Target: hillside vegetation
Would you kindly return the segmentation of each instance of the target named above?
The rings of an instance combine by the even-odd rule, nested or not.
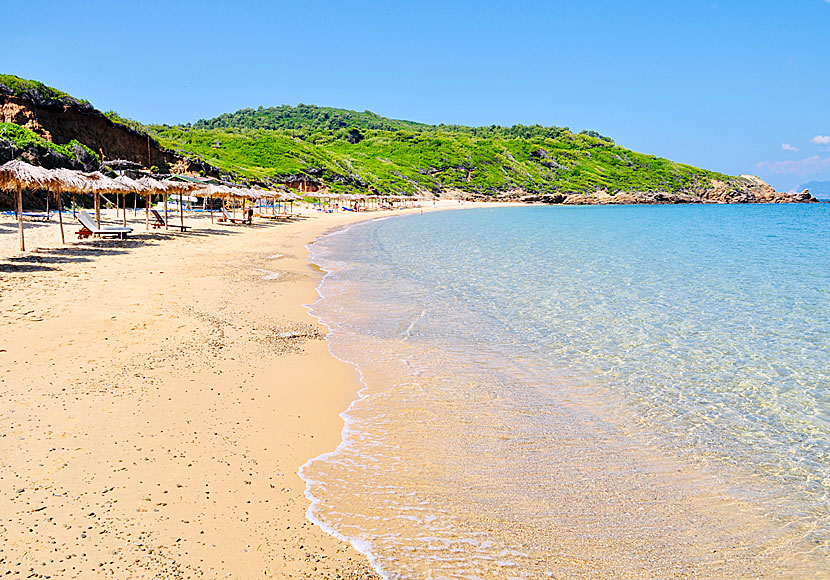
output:
[[[37,102],[52,100],[53,101],[69,101],[78,104],[88,104],[88,101],[76,98],[64,92],[37,81],[20,78],[14,75],[4,74],[0,74],[0,93],[11,94],[17,96],[26,96]]]
[[[567,128],[534,126],[490,127],[438,126],[384,118],[373,113],[302,105],[242,110],[186,126],[155,126],[148,128],[162,145],[187,156],[197,156],[224,171],[264,180],[280,181],[296,175],[313,176],[336,191],[371,188],[383,193],[437,192],[454,189],[490,196],[518,189],[533,193],[572,193],[596,191],[689,191],[708,186],[712,178],[726,180],[730,177],[628,150],[596,132],[573,133]]]
[[[39,135],[24,127],[11,123],[0,123],[0,163],[16,158],[19,154],[26,154],[39,159],[42,164],[48,167],[66,167],[77,169],[93,170],[98,168],[100,161],[100,156],[85,145],[75,140],[65,144],[58,144],[48,141]]]
[[[109,111],[104,116],[133,135],[154,137],[161,147],[190,161],[188,167],[214,174],[221,172],[231,179],[250,178],[269,183],[312,181],[336,191],[376,191],[382,193],[438,193],[451,190],[489,197],[524,192],[537,195],[606,192],[660,192],[694,194],[712,187],[712,179],[734,183],[735,178],[625,149],[609,138],[592,131],[574,133],[566,127],[531,125],[470,127],[457,125],[434,125],[382,117],[374,112],[302,105],[247,109],[181,126],[147,126]],[[5,158],[25,150],[37,157],[48,154],[45,163],[58,163],[57,155],[70,160],[69,165],[90,165],[94,154],[81,143],[52,144],[25,129],[11,125],[4,128]],[[65,103],[100,116],[90,104],[44,84],[12,75],[0,75],[0,94],[26,97],[38,106],[55,107]],[[118,137],[94,146],[127,158],[145,159],[144,140],[140,150],[109,151],[125,139]]]

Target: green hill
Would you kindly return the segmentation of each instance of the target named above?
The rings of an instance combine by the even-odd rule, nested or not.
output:
[[[227,113],[210,120],[200,120],[192,126],[197,129],[237,129],[241,128],[270,130],[315,128],[321,130],[334,131],[347,128],[382,130],[399,130],[403,129],[416,130],[430,126],[409,121],[388,119],[369,111],[359,112],[342,109],[301,104],[295,107],[286,105],[270,108],[242,109],[234,113]]]
[[[265,180],[283,181],[294,175],[313,176],[334,190],[372,188],[383,193],[459,190],[489,196],[518,189],[537,194],[590,192],[598,190],[687,192],[708,187],[712,178],[728,180],[727,176],[625,149],[597,132],[572,133],[567,127],[509,126],[470,127],[450,125],[432,125],[384,118],[374,113],[302,105],[270,108],[245,109],[209,120],[200,120],[192,126],[154,126],[149,128],[162,145],[188,157],[197,156],[224,171]]]
[[[51,125],[50,133],[62,135],[64,144],[52,144],[27,131],[6,125],[0,149],[3,159],[25,154],[52,163],[47,157],[61,156],[69,166],[92,163],[89,149],[71,139],[96,137],[96,143],[84,143],[112,158],[147,160],[147,142],[162,166],[189,159],[185,166],[236,180],[243,177],[276,184],[311,180],[334,191],[365,191],[371,189],[381,193],[439,193],[454,190],[469,195],[490,197],[521,193],[552,196],[598,192],[680,194],[695,197],[712,190],[712,178],[727,183],[730,190],[743,190],[747,186],[739,179],[628,150],[595,131],[573,132],[566,127],[531,125],[470,127],[457,125],[434,125],[387,118],[371,112],[305,105],[247,109],[182,126],[148,125],[123,118],[113,111],[101,114],[86,102],[39,82],[0,74],[0,99],[21,97],[32,103],[31,116]],[[57,111],[66,105],[81,115],[43,115],[47,109]],[[96,131],[88,131],[96,120]]]

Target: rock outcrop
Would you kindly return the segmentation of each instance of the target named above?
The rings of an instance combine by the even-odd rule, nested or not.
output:
[[[618,192],[610,193],[604,190],[587,193],[562,193],[538,195],[526,195],[518,197],[523,202],[574,205],[609,205],[642,204],[727,203],[801,203],[818,202],[807,189],[800,193],[792,193],[778,192],[757,176],[742,175],[727,182],[713,179],[708,187],[699,187],[685,192]]]

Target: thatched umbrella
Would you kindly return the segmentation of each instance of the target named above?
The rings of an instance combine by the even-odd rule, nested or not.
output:
[[[54,178],[53,190],[57,199],[59,220],[61,232],[61,237],[62,243],[65,243],[65,236],[63,226],[61,207],[61,191],[69,192],[73,194],[85,192],[86,183],[79,172],[63,168],[59,168],[51,171]]]
[[[227,195],[226,193],[226,198],[232,199],[234,201],[233,206],[233,212],[234,218],[236,215],[237,201],[241,199],[241,205],[244,218],[245,200],[249,197],[245,189],[237,186],[226,186],[231,190]]]
[[[47,189],[52,185],[54,178],[49,171],[41,167],[34,166],[24,162],[13,160],[0,166],[0,189],[16,192],[17,210],[20,240],[20,250],[25,252],[25,246],[22,208],[22,191],[30,189]]]
[[[146,191],[147,187],[143,184],[125,175],[120,176],[115,178],[116,181],[127,187],[136,194],[142,193]],[[123,220],[123,224],[126,228],[126,195],[124,199],[123,209],[124,213]]]
[[[230,196],[234,191],[229,187],[224,185],[206,184],[201,184],[195,192],[197,195],[201,195],[212,198],[219,198],[223,199]],[[211,207],[211,224],[214,220],[213,211]]]
[[[283,201],[289,201],[290,205],[290,212],[293,213],[293,203],[296,201],[302,201],[303,197],[283,187],[280,189],[281,195]]]
[[[93,194],[95,198],[95,215],[98,228],[101,223],[100,214],[100,195],[104,193],[116,193],[129,191],[128,187],[104,175],[100,171],[81,174],[86,181],[86,191]]]
[[[146,188],[148,201],[145,209],[146,219],[146,229],[149,230],[149,207],[151,200],[152,192],[162,193],[166,193],[169,188],[166,182],[159,181],[147,176],[145,176],[136,181]]]
[[[105,176],[98,171],[88,173],[84,172],[81,174],[85,182],[85,193],[89,193],[93,195],[94,199],[94,210],[96,222],[100,229],[100,201],[99,196],[103,189],[105,184],[104,180]]]
[[[245,205],[246,201],[250,200],[252,206],[256,204],[254,203],[261,198],[261,194],[255,190],[243,187],[236,187],[236,194],[242,199],[243,219],[245,218]]]
[[[181,231],[184,232],[183,216],[184,210],[184,199],[187,194],[194,191],[198,188],[197,184],[186,182],[176,181],[178,182],[170,181],[165,181],[170,190],[178,194],[179,207],[180,211],[180,219]],[[168,210],[165,202],[165,212]],[[167,223],[167,217],[165,214],[165,220]]]

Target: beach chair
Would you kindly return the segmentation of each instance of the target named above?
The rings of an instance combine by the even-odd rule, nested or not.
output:
[[[108,235],[117,236],[121,239],[125,239],[128,233],[133,232],[132,228],[120,227],[98,227],[94,219],[84,210],[77,211],[76,217],[81,223],[83,227],[77,231],[78,239],[83,239],[92,236],[106,236]]]
[[[273,214],[261,213],[255,209],[253,214],[257,217],[265,219],[274,220],[290,220],[292,216],[285,214]]]
[[[153,209],[151,211],[155,219],[152,225],[154,229],[161,228],[166,226],[175,228],[179,228],[182,232],[186,232],[191,226],[184,226],[179,224],[169,223],[165,223],[164,219],[157,210]]]
[[[47,222],[51,220],[51,212],[23,212],[22,217],[29,220]]]
[[[221,223],[224,222],[244,224],[248,224],[250,223],[247,219],[243,218],[234,218],[228,213],[224,207],[221,208],[222,217],[216,220]]]

